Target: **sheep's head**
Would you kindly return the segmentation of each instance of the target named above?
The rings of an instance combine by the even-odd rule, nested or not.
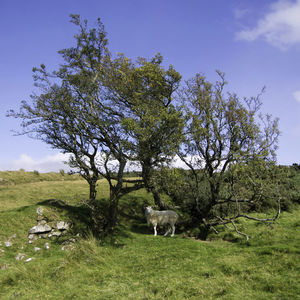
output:
[[[151,213],[152,211],[152,210],[151,206],[149,206],[145,208],[145,214],[147,215]]]

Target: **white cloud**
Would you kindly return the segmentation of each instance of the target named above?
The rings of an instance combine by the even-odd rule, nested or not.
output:
[[[252,41],[261,38],[265,40],[270,44],[283,50],[284,50],[293,45],[300,44],[300,0],[292,1],[283,0],[279,0],[272,5],[269,12],[265,16],[259,20],[257,24],[254,28],[250,29],[243,30],[237,33],[236,37],[241,40]]]
[[[61,169],[67,171],[70,169],[63,161],[68,161],[69,155],[67,154],[58,153],[53,155],[49,155],[43,158],[39,159],[35,159],[30,156],[26,154],[22,154],[19,158],[10,162],[5,163],[4,165],[0,165],[0,170],[15,170],[24,169],[27,171],[32,171],[36,170],[40,172],[53,172],[51,171],[57,172]]]
[[[293,94],[294,98],[299,102],[300,102],[300,89],[299,91],[295,91]]]

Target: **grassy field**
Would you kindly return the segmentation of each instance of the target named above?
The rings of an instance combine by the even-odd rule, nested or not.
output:
[[[4,184],[0,182],[0,299],[300,299],[300,284],[299,280],[300,268],[300,209],[283,213],[277,222],[269,226],[244,221],[240,224],[251,237],[249,243],[237,236],[230,234],[232,242],[223,239],[229,234],[223,233],[218,237],[211,235],[209,241],[204,242],[185,237],[185,233],[176,234],[174,238],[159,236],[154,238],[143,217],[143,206],[151,201],[151,197],[143,190],[128,195],[120,201],[121,211],[119,228],[115,236],[110,240],[97,241],[90,235],[86,233],[87,220],[86,211],[79,203],[88,197],[88,186],[83,180],[64,180],[58,173],[55,180],[36,180],[32,177],[20,180],[10,179],[13,184],[8,184],[7,176]],[[73,223],[73,227],[69,234],[56,240],[40,239],[29,245],[27,235],[29,229],[36,224],[36,210],[40,205],[44,208],[50,220],[65,220]],[[108,186],[103,180],[98,183],[98,198],[105,198],[108,194]],[[71,237],[75,237],[77,241],[71,244],[68,250],[62,250],[63,243]],[[14,258],[21,252],[25,257],[22,261]],[[12,247],[5,247],[5,241],[11,241]],[[50,249],[45,249],[45,242],[50,244]],[[35,252],[33,247],[40,247],[40,251]],[[28,258],[35,258],[29,262],[24,262]],[[4,174],[0,173],[0,178],[5,178]]]

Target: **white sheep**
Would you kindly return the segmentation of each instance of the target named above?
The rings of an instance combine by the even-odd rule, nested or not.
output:
[[[152,224],[154,228],[154,236],[157,236],[157,225],[166,225],[168,224],[170,226],[164,235],[165,236],[169,235],[168,234],[172,228],[172,232],[171,236],[173,237],[175,232],[175,225],[178,219],[178,214],[175,212],[171,210],[159,211],[154,210],[150,207],[146,207],[145,211],[145,215],[147,220],[148,225]]]

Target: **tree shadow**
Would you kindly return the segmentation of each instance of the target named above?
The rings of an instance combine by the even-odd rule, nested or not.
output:
[[[48,199],[37,203],[37,205],[42,205],[51,208],[55,208],[63,212],[69,220],[71,222],[72,226],[71,230],[75,233],[80,233],[83,235],[89,234],[87,233],[91,231],[91,224],[89,214],[89,210],[85,205],[75,206],[67,204],[63,201],[58,199]]]

